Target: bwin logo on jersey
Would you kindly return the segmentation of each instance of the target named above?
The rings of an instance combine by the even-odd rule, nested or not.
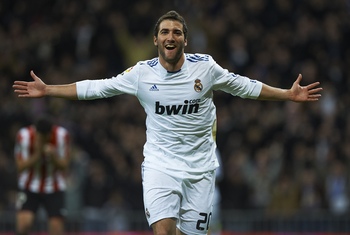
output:
[[[187,114],[198,113],[199,107],[199,103],[200,99],[195,99],[197,100],[185,100],[183,105],[161,105],[159,101],[156,101],[155,106],[155,113],[158,114],[162,115],[163,114],[170,115]]]

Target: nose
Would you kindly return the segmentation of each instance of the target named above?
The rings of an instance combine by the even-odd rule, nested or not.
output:
[[[169,34],[167,36],[167,40],[170,41],[174,41],[174,33],[173,32],[169,32]]]

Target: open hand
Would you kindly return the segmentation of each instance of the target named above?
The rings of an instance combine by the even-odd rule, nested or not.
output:
[[[300,73],[296,80],[293,84],[292,88],[290,89],[291,95],[290,99],[293,101],[297,102],[312,101],[317,101],[321,95],[319,92],[322,91],[322,87],[316,87],[320,84],[319,82],[315,82],[306,86],[301,86],[300,83],[302,79],[302,75]]]
[[[27,97],[34,98],[41,97],[45,96],[46,85],[39,77],[35,75],[33,71],[31,71],[30,74],[33,79],[33,81],[32,82],[20,81],[15,81],[13,87],[15,89],[14,92],[18,94],[18,97]]]

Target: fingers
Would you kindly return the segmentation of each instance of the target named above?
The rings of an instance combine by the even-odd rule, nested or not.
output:
[[[14,85],[12,86],[14,89],[14,91],[17,95],[18,93],[18,97],[29,97],[28,86],[28,82],[22,81],[14,81]]]
[[[27,88],[24,86],[15,86],[14,84],[13,88],[16,90],[13,90],[17,93],[20,93],[27,92]]]
[[[307,85],[307,89],[309,89],[309,90],[319,85],[321,83],[319,82],[314,82],[314,83]],[[321,88],[320,88],[321,90],[323,89]]]
[[[296,80],[296,83],[300,84],[300,83],[302,79],[302,75],[300,74],[299,74]]]
[[[311,89],[309,90],[309,94],[314,94],[322,91],[324,89],[320,88],[314,88],[316,89]]]
[[[28,94],[27,87],[27,83],[25,82],[19,81],[15,81],[13,86],[14,90],[14,92],[18,94],[19,97],[23,97],[23,95]]]
[[[321,96],[321,94],[312,94],[314,95],[309,95],[309,98],[320,98]]]
[[[310,95],[307,100],[308,101],[318,101],[321,96],[322,95]]]
[[[309,90],[308,101],[318,101],[321,96],[322,95],[318,92],[322,91],[322,88],[315,88],[317,89],[313,89]]]
[[[32,69],[30,72],[30,76],[32,77],[34,81],[30,82],[24,81],[14,81],[13,86],[14,92],[18,94],[18,97],[36,97],[39,95],[40,97],[40,93],[37,92],[38,88],[39,85],[43,83],[39,77],[37,77],[33,71]]]
[[[34,72],[33,71],[32,69],[30,72],[31,77],[35,80],[39,79],[38,78]]]
[[[27,90],[20,90],[17,89],[13,91],[18,94],[18,97],[29,97],[29,94]]]
[[[14,81],[13,86],[13,88],[18,89],[27,89],[28,83],[27,81]],[[35,80],[37,80],[40,78],[38,77],[37,77],[33,71],[32,69],[30,72],[31,77]]]
[[[14,81],[14,83],[13,87],[26,87],[27,86],[27,82],[25,81]]]
[[[305,87],[309,90],[313,89],[313,88],[318,86],[319,84],[320,86],[320,82],[315,82],[313,83],[308,85]],[[300,84],[300,83],[302,79],[302,75],[300,74],[299,74],[296,80],[296,83]],[[321,89],[318,91],[322,90],[322,88],[318,88]]]
[[[23,93],[16,92],[18,93],[18,97],[23,98],[29,98],[30,97],[29,93],[28,93],[24,91],[23,92]]]
[[[306,87],[306,88],[309,92],[309,94],[314,94],[322,91],[324,89],[320,87],[316,88],[316,87],[320,85],[320,82],[315,82],[310,84],[304,87]],[[297,78],[296,83],[300,85],[300,83],[302,79],[302,75],[300,73]],[[318,97],[322,96],[320,95],[318,96],[316,97]]]
[[[29,94],[25,92],[21,93],[17,92],[19,98],[20,97],[25,97],[23,98],[29,97]]]
[[[28,94],[28,91],[25,89],[15,89],[14,92],[20,94]]]
[[[16,89],[20,89],[24,90],[22,89],[27,89],[28,83],[23,81],[14,81],[14,83],[12,87]]]

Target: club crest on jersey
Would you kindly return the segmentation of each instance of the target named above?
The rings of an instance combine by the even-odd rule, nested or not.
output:
[[[196,79],[195,81],[194,90],[197,92],[201,92],[203,90],[203,86],[200,79]]]

